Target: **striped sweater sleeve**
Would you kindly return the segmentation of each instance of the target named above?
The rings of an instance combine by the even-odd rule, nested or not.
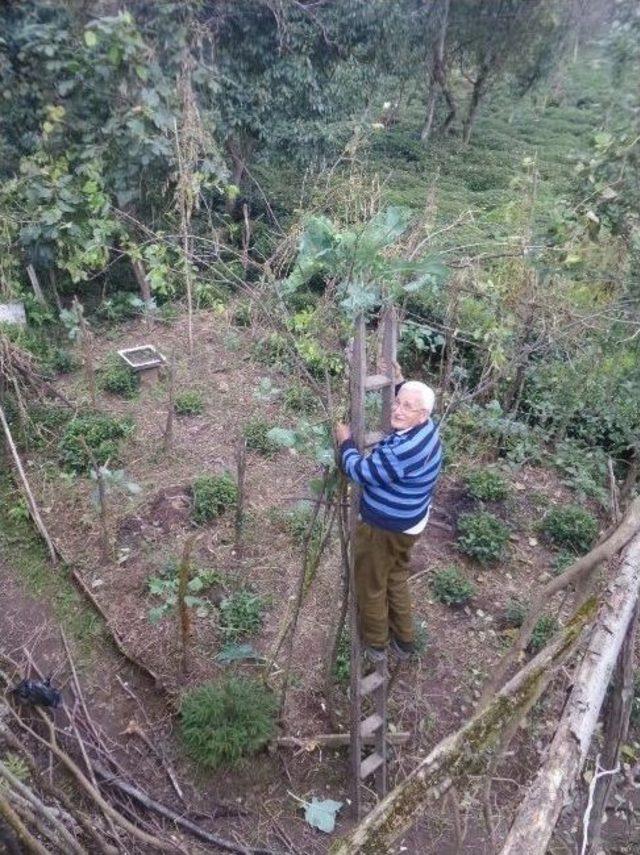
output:
[[[354,442],[349,439],[342,443],[340,450],[342,467],[346,475],[361,486],[383,486],[399,482],[404,476],[403,465],[391,448],[378,445],[368,457],[364,457],[358,450]]]

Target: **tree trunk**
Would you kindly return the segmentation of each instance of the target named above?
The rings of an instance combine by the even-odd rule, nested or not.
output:
[[[596,625],[583,660],[574,680],[574,685],[562,718],[547,752],[547,759],[521,805],[500,855],[544,855],[562,807],[569,799],[570,790],[585,761],[609,681],[635,610],[640,586],[640,535],[636,534],[626,551],[624,560],[616,577],[607,587]]]
[[[479,74],[474,84],[467,114],[463,122],[463,133],[462,137],[465,144],[469,142],[470,136],[480,103],[485,94],[488,82],[490,67],[488,63],[484,63],[481,67]]]
[[[539,698],[557,671],[573,653],[579,643],[585,627],[593,617],[597,606],[593,599],[577,612],[555,639],[513,677],[488,706],[478,713],[457,732],[438,743],[428,756],[405,780],[383,799],[365,819],[345,838],[335,843],[329,851],[334,855],[354,855],[359,852],[374,855],[389,852],[394,841],[422,815],[429,804],[437,802],[454,786],[465,784],[469,778],[483,775],[491,762],[496,745],[500,742],[503,732],[514,721],[522,718]]]
[[[140,289],[141,297],[145,304],[149,304],[152,299],[150,284],[141,261],[132,259],[131,263],[137,283]]]
[[[421,141],[426,144],[431,134],[437,96],[437,89],[440,88],[444,94],[448,92],[446,85],[446,76],[444,60],[444,47],[448,25],[449,10],[450,0],[443,0],[442,20],[438,39],[435,49],[431,74],[429,97],[427,106],[425,123],[421,135]],[[451,97],[449,92],[445,95],[451,111]]]

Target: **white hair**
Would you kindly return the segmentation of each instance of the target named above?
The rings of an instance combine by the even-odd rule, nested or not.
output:
[[[432,388],[420,381],[410,380],[403,383],[401,388],[405,390],[418,393],[418,396],[423,407],[428,413],[430,415],[434,407],[435,401],[435,394]]]

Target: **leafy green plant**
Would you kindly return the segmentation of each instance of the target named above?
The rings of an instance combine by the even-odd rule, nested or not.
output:
[[[265,457],[271,457],[275,455],[280,447],[277,443],[272,440],[268,435],[273,426],[261,418],[253,418],[245,426],[244,433],[247,448],[251,450],[255,451]]]
[[[598,533],[598,522],[592,515],[577,505],[567,505],[551,509],[545,516],[540,524],[542,530],[552,542],[558,546],[578,552],[586,552],[592,545]]]
[[[205,523],[218,516],[236,503],[238,494],[235,482],[227,472],[221,475],[202,475],[195,480],[192,487],[193,502],[192,509],[192,516],[194,521],[199,524]]]
[[[283,397],[283,401],[285,408],[291,412],[309,414],[314,412],[317,408],[317,398],[313,391],[308,387],[297,383],[294,383],[285,390]]]
[[[482,511],[475,513],[462,514],[457,522],[459,534],[457,542],[458,548],[463,552],[475,558],[482,563],[494,562],[500,559],[510,535],[509,529],[495,516],[489,512]]]
[[[544,647],[559,628],[558,621],[553,616],[547,615],[543,615],[537,622],[534,628],[528,648],[532,652],[537,652]]]
[[[274,332],[260,339],[253,347],[253,354],[257,361],[263,364],[271,366],[280,367],[284,366],[287,362],[289,358],[289,350],[285,338],[280,334]]]
[[[553,575],[560,575],[572,564],[576,561],[576,556],[574,552],[567,550],[560,550],[553,559],[552,565]]]
[[[118,357],[114,357],[109,360],[107,364],[100,374],[100,385],[103,390],[120,396],[126,398],[133,398],[137,393],[140,386],[140,376],[118,358]]]
[[[473,585],[465,576],[460,569],[454,566],[450,566],[436,573],[431,580],[431,586],[434,592],[436,599],[442,603],[449,605],[462,605],[469,601],[475,594],[475,589]]]
[[[473,471],[466,476],[466,483],[469,495],[474,498],[481,501],[498,501],[506,498],[508,494],[508,485],[506,479],[496,471],[488,468]]]
[[[48,364],[53,371],[58,374],[69,374],[77,369],[78,365],[72,354],[64,348],[56,347],[52,351],[47,360]]]
[[[149,593],[155,597],[162,600],[161,604],[149,609],[148,616],[150,623],[155,624],[172,611],[177,604],[179,579],[178,578],[178,564],[173,559],[166,568],[167,572],[159,576],[151,576],[147,581]],[[196,608],[196,614],[200,617],[206,616],[210,610],[210,603],[198,595],[215,585],[221,584],[222,578],[216,570],[203,568],[197,569],[187,585],[188,594],[184,601],[186,606]]]
[[[313,508],[309,502],[302,502],[289,511],[284,516],[284,523],[287,530],[297,546],[303,546],[311,524],[313,513]],[[310,546],[318,546],[322,533],[322,525],[320,519],[317,517],[314,523],[310,541]]]
[[[240,327],[250,327],[252,322],[251,311],[251,305],[247,302],[241,302],[236,304],[233,310],[231,318],[233,324]]]
[[[345,685],[349,682],[350,676],[350,641],[348,627],[344,626],[339,638],[337,648],[336,657],[333,668],[333,677],[336,682]]]
[[[276,725],[277,701],[271,691],[258,681],[229,676],[215,682],[206,683],[187,692],[181,701],[181,726],[182,736],[188,755],[198,764],[208,769],[237,765],[241,759],[257,753],[275,735]]]
[[[177,415],[188,416],[201,414],[204,406],[201,394],[197,391],[193,390],[188,390],[176,395],[174,403],[174,409]]]
[[[89,468],[90,460],[80,438],[82,437],[92,452],[99,465],[105,465],[108,461],[113,462],[118,459],[121,440],[130,436],[135,428],[130,419],[121,419],[97,413],[77,416],[69,422],[59,444],[59,457],[63,468],[81,473]]]
[[[220,615],[220,626],[226,642],[235,641],[239,639],[256,633],[262,625],[263,601],[261,597],[247,588],[242,588],[222,600],[219,607]]]

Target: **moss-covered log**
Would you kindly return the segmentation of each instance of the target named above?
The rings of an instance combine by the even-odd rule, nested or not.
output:
[[[520,807],[503,849],[501,855],[544,855],[563,804],[567,801],[570,790],[585,761],[608,685],[634,611],[640,589],[640,535],[636,535],[627,549],[624,560],[615,578],[606,589],[596,624],[583,660],[575,677],[573,688],[559,725],[547,753],[547,759]]]
[[[503,731],[512,722],[524,716],[541,695],[558,669],[570,656],[578,644],[584,630],[596,613],[596,601],[593,597],[579,609],[554,641],[516,674],[504,687],[493,701],[457,732],[441,741],[415,770],[379,804],[349,836],[334,843],[330,850],[333,855],[353,855],[360,852],[369,855],[386,855],[395,839],[407,829],[424,811],[429,804],[436,802],[454,785],[459,788],[472,776],[482,775],[486,770]]]

